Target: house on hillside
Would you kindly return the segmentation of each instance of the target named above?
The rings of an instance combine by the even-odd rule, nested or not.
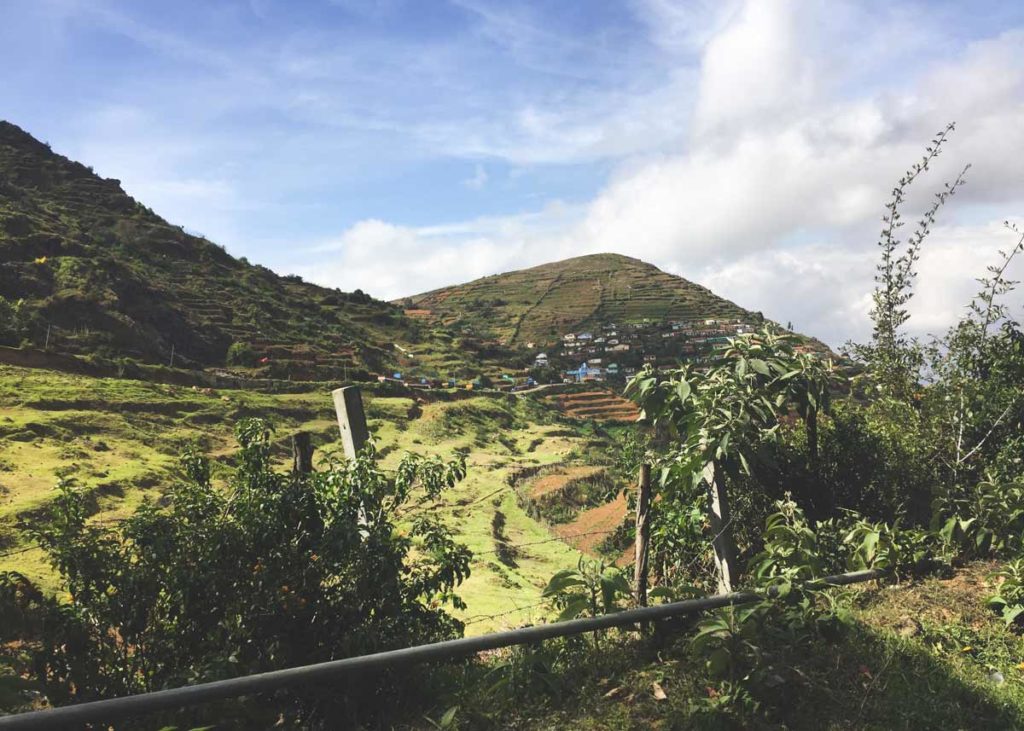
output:
[[[581,363],[577,369],[566,371],[565,375],[576,382],[604,381],[604,376],[602,369],[598,366],[591,366],[586,363]]]
[[[549,364],[548,354],[542,352],[536,355],[534,362],[534,367],[547,367]]]
[[[576,339],[580,341],[593,341],[593,335],[588,332],[577,334]]]

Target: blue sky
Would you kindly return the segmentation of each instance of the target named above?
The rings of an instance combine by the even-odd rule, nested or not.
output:
[[[890,184],[946,121],[957,120],[959,128],[929,185],[937,186],[963,162],[973,162],[971,182],[944,217],[923,262],[915,328],[939,329],[959,312],[976,272],[1007,238],[998,222],[1024,215],[1024,178],[1018,164],[1024,145],[1024,4],[1017,2],[855,2],[843,0],[551,0],[521,3],[492,0],[251,0],[151,2],[104,0],[0,0],[0,115],[109,177],[167,218],[227,246],[234,254],[326,284],[392,297],[567,256],[610,250],[643,258],[834,343],[864,335],[877,223]]]

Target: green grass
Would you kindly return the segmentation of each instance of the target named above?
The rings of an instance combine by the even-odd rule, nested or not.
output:
[[[261,414],[277,425],[276,452],[282,469],[289,465],[289,436],[299,429],[313,434],[317,460],[325,448],[337,446],[337,428],[330,392],[279,394],[204,389],[0,366],[0,553],[30,546],[24,528],[43,519],[59,476],[69,477],[96,497],[96,519],[109,520],[126,516],[146,499],[155,500],[178,478],[178,456],[190,445],[212,456],[226,470],[236,448],[231,429],[238,418]],[[540,591],[554,572],[577,562],[578,552],[553,538],[546,525],[530,518],[519,505],[507,478],[516,467],[554,465],[585,451],[593,437],[558,420],[558,415],[541,401],[491,396],[418,404],[410,397],[378,395],[372,385],[364,393],[369,425],[386,469],[394,468],[406,451],[450,457],[468,452],[468,477],[435,504],[421,507],[438,514],[475,553],[471,575],[458,592],[469,606],[460,616],[470,622],[466,633],[476,634],[541,618]],[[16,569],[52,588],[53,578],[40,551],[33,550],[0,559],[0,570]],[[490,525],[495,511],[500,509],[507,515],[506,535],[513,544],[532,543],[520,551],[515,568],[498,562]]]

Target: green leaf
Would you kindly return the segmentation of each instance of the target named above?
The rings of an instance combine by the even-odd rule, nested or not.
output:
[[[586,583],[576,569],[565,569],[556,573],[550,580],[548,584],[542,593],[542,597],[549,597],[562,592],[566,589],[577,586],[582,586]]]
[[[750,367],[757,373],[764,376],[770,376],[771,374],[767,364],[764,360],[755,358],[749,360]]]
[[[1015,622],[1018,616],[1024,613],[1024,605],[1015,605],[1011,607],[1005,607],[1003,610],[1003,619],[1007,624],[1011,624]]]
[[[732,664],[732,659],[730,653],[724,648],[717,648],[709,654],[707,662],[708,670],[713,676],[720,677],[725,676],[728,672]]]
[[[581,594],[570,599],[569,601],[556,618],[556,621],[564,621],[576,618],[585,613],[591,609],[589,598]]]

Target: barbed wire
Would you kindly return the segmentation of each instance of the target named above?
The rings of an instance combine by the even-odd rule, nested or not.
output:
[[[503,543],[506,548],[520,548],[560,541],[565,541],[573,538],[603,534],[609,534],[617,532],[620,529],[617,527],[613,529],[590,531],[553,537],[548,539],[530,542],[516,544],[508,543]],[[496,553],[503,549],[495,549],[493,550],[474,552],[474,555],[486,555]]]
[[[518,607],[502,612],[491,615],[475,615],[462,623],[465,625],[470,625],[479,623],[484,621],[496,619],[516,613],[547,605],[549,603],[545,600],[534,604]]]
[[[4,559],[12,556],[21,554],[32,550],[39,549],[43,548],[37,544],[25,547],[0,554],[0,559]]]

